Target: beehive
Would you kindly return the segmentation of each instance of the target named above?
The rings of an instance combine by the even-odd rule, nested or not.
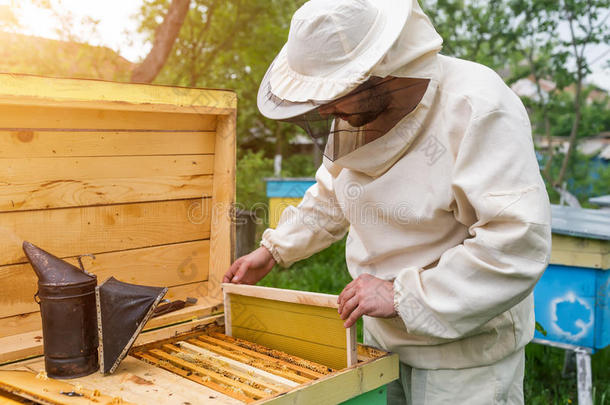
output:
[[[59,395],[62,404],[85,403],[87,395],[145,404],[158,403],[171,404],[275,402],[280,403],[338,403],[362,394],[378,396],[375,390],[398,376],[398,357],[360,346],[357,365],[341,369],[293,356],[289,345],[282,351],[224,335],[223,297],[220,282],[231,261],[233,230],[231,217],[235,180],[235,133],[236,99],[234,92],[133,84],[0,74],[0,351],[1,369],[43,371],[40,313],[34,298],[37,283],[20,247],[25,239],[75,264],[78,255],[93,254],[95,258],[83,257],[84,266],[102,281],[111,275],[126,282],[169,287],[168,299],[198,298],[198,304],[151,320],[116,373],[109,377],[95,374],[65,383],[82,391],[83,396]],[[16,392],[36,398],[53,384],[30,373],[5,373],[2,395],[8,403]],[[262,362],[270,376],[257,371],[256,362]]]

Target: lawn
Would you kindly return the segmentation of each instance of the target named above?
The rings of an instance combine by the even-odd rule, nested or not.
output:
[[[289,269],[276,268],[258,284],[261,285],[301,290],[338,294],[351,279],[346,266],[344,257],[345,239],[308,259],[295,264]],[[529,405],[566,404],[577,404],[576,377],[562,378],[563,358],[564,350],[533,344],[529,344],[526,348],[526,365],[524,386],[525,396],[525,403]],[[610,346],[592,356],[594,396],[594,405],[610,405]],[[362,342],[362,321],[358,323],[358,338]]]

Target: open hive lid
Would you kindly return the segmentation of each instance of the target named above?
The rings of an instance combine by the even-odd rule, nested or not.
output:
[[[0,349],[0,364],[42,354],[42,334],[39,308],[35,301],[36,277],[21,248],[25,239],[76,265],[79,254],[94,254],[82,259],[85,269],[97,276],[100,283],[112,276],[124,282],[169,288],[166,298],[173,300],[197,297],[197,305],[149,320],[144,330],[222,312],[221,278],[231,261],[232,235],[231,207],[234,200],[235,135],[236,95],[231,91],[194,89],[138,84],[126,84],[91,80],[55,79],[26,75],[0,74],[0,157],[3,169],[0,178]]]

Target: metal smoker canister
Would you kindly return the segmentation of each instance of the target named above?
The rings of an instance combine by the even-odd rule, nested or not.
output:
[[[74,378],[88,375],[98,370],[98,358],[97,349],[98,345],[95,289],[97,282],[96,276],[88,273],[25,241],[22,248],[38,277],[38,291],[37,296],[41,311],[43,334],[45,366],[48,377],[60,379]]]

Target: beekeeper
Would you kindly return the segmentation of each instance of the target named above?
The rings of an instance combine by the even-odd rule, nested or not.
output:
[[[260,248],[236,261],[226,273],[224,282],[254,284],[268,273],[275,263],[286,267],[325,248],[349,232],[346,244],[346,264],[353,279],[338,296],[339,310],[347,328],[364,317],[365,343],[400,354],[400,379],[388,385],[388,404],[523,404],[524,347],[535,333],[532,289],[547,265],[550,249],[550,206],[535,156],[528,116],[521,102],[494,71],[476,63],[439,55],[442,40],[415,0],[310,0],[293,15],[287,42],[270,67],[259,89],[258,103],[261,113],[269,118],[293,122],[303,127],[324,150],[323,163],[316,173],[316,184],[309,188],[299,206],[286,208],[276,229],[265,230]]]

